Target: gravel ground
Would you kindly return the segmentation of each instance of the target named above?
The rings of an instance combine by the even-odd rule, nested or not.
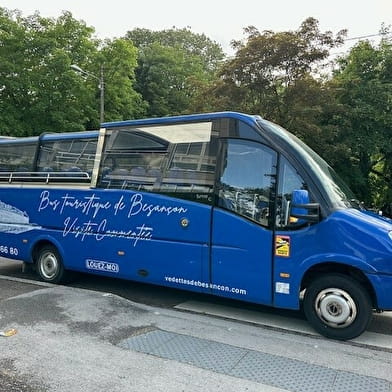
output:
[[[32,380],[28,377],[17,373],[13,365],[12,361],[0,361],[0,392],[44,392],[48,389],[41,385],[36,385],[32,384]]]

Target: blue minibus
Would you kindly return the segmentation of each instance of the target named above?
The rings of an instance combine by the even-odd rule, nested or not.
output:
[[[260,117],[232,112],[215,113],[104,123],[99,131],[44,134],[38,137],[0,139],[0,256],[31,263],[45,282],[60,283],[69,271],[78,271],[182,289],[287,309],[303,309],[310,324],[325,337],[342,340],[352,339],[367,329],[374,311],[392,310],[392,221],[365,210],[328,164],[297,138],[282,128]]]

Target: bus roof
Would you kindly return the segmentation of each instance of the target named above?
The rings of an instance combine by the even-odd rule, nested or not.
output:
[[[38,141],[42,142],[51,141],[72,139],[97,138],[99,134],[99,130],[93,130],[89,131],[76,132],[60,133],[44,133],[39,136],[19,137],[0,137],[0,144],[7,144],[28,143],[38,143]]]
[[[128,126],[158,125],[160,124],[192,122],[201,121],[207,121],[222,118],[231,118],[253,123],[260,118],[259,116],[244,114],[243,113],[227,111],[228,112],[223,112],[207,113],[187,115],[165,117],[142,119],[111,122],[102,123],[101,126],[104,128],[112,128]]]

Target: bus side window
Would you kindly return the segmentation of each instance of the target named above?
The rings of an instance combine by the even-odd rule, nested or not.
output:
[[[276,227],[280,229],[294,229],[297,227],[302,227],[296,219],[289,216],[290,209],[290,205],[292,201],[292,195],[294,191],[303,190],[307,190],[307,185],[292,165],[282,155],[281,159],[278,182],[277,204],[276,217]]]
[[[271,209],[276,167],[276,162],[277,156],[276,152],[265,146],[257,142],[234,139],[229,139],[224,142],[223,149],[220,178],[218,185],[218,206],[225,209],[232,211],[237,214],[256,222],[266,227],[270,226]]]
[[[43,142],[40,147],[39,160],[38,158],[37,167],[38,171],[51,172],[66,172],[71,173],[84,172],[91,174],[93,168],[97,143],[97,139],[85,138],[87,139],[67,139]]]
[[[33,160],[35,155],[36,149],[36,143],[13,143],[11,140],[9,144],[5,143],[0,146],[0,172],[33,172]]]
[[[212,122],[201,122],[203,123],[175,124],[156,126],[146,126],[135,128],[122,128],[107,134],[98,183],[99,187],[130,189],[155,193],[159,193],[173,197],[211,204],[215,177],[216,155],[216,136],[212,129]]]

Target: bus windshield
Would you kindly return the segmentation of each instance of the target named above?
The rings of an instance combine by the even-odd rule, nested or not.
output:
[[[362,205],[356,198],[354,194],[344,181],[343,181],[330,165],[315,152],[297,137],[292,134],[281,127],[275,124],[265,120],[258,120],[259,124],[264,128],[267,128],[275,134],[284,139],[290,146],[293,149],[307,161],[312,164],[312,168],[317,176],[333,204],[337,208],[348,208],[363,209]]]

